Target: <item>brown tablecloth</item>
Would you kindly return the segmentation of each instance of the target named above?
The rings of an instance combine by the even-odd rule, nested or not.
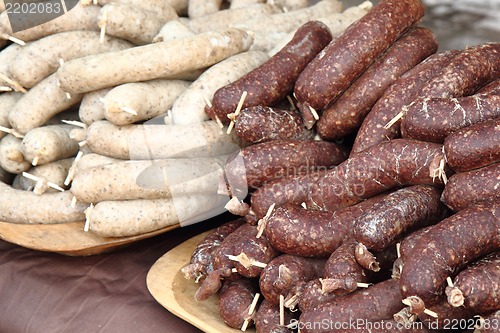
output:
[[[147,272],[157,259],[172,248],[191,237],[218,225],[227,219],[228,215],[183,228],[143,241],[110,254],[79,258],[33,251],[0,241],[0,333],[40,333],[95,332],[148,333],[152,332],[195,333],[199,330],[171,314],[154,300],[147,290],[146,283]],[[458,49],[490,41],[499,41],[498,7],[487,8],[487,2],[451,1],[425,0],[428,7],[423,24],[436,32],[440,45],[440,51],[454,48]],[[364,0],[344,0],[345,7],[360,3]]]
[[[207,221],[179,229],[145,240],[111,253],[87,257],[72,257],[29,250],[0,240],[0,333],[53,333],[88,332],[155,333],[159,332],[190,333],[197,333],[201,331],[173,315],[155,301],[147,289],[146,282],[146,275],[155,261],[172,248],[193,236],[217,226],[228,219],[227,214]]]

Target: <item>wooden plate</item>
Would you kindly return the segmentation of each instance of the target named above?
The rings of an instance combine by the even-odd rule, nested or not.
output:
[[[198,287],[192,280],[186,280],[179,270],[188,263],[194,249],[209,231],[192,238],[174,248],[161,257],[150,269],[147,276],[147,287],[152,296],[164,307],[172,313],[207,333],[234,333],[242,331],[228,327],[221,319],[218,312],[217,299],[216,294],[204,302],[199,302],[194,299],[194,295]],[[245,331],[255,333],[255,328],[249,328]]]
[[[112,238],[102,237],[90,232],[83,231],[84,227],[84,222],[77,222],[45,225],[37,224],[17,224],[4,222],[0,222],[0,238],[8,242],[39,251],[52,252],[73,256],[83,256],[99,254],[110,251],[134,242],[160,234],[179,227],[179,224],[174,225],[151,232],[136,236]]]

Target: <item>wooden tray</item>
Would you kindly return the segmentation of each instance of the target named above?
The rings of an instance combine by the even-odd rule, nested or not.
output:
[[[192,238],[174,248],[161,257],[150,269],[147,276],[147,287],[152,296],[164,307],[172,313],[205,332],[210,333],[234,333],[242,331],[228,327],[221,319],[218,312],[217,299],[216,294],[204,302],[199,302],[194,299],[194,295],[198,287],[192,280],[186,280],[179,270],[188,263],[194,249],[209,231]],[[249,328],[245,331],[255,333],[255,328]]]
[[[136,236],[124,237],[110,238],[98,236],[91,232],[84,232],[84,222],[77,222],[58,224],[43,225],[39,224],[17,224],[4,222],[0,222],[0,239],[28,248],[41,251],[58,253],[73,256],[85,256],[99,254],[110,251],[134,242],[160,234],[179,227],[179,224],[174,225],[151,232]]]

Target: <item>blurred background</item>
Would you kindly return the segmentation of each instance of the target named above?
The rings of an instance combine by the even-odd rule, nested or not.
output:
[[[437,35],[440,45],[439,50],[458,49],[462,49],[468,46],[475,45],[487,42],[500,42],[500,0],[423,0],[426,6],[426,12],[422,24],[430,29]],[[353,5],[357,5],[363,2],[363,0],[343,0],[346,8]],[[375,4],[380,1],[376,0],[370,0]]]

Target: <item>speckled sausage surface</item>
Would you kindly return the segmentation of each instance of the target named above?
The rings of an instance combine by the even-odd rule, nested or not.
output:
[[[427,184],[439,186],[441,182],[438,178],[432,177],[431,173],[443,158],[442,145],[407,139],[397,139],[381,143],[362,152],[355,154],[317,180],[311,187],[308,200],[306,201],[307,207],[328,210],[336,210],[353,205],[365,199],[393,188],[409,185]]]
[[[427,185],[414,185],[416,186],[407,187],[390,194],[372,207],[366,213],[359,217],[354,225],[354,238],[371,250],[379,251],[396,242],[399,236],[412,229],[424,226],[437,221],[446,211],[446,207],[440,202],[441,190],[435,187]]]
[[[284,140],[288,139],[295,140],[311,140],[314,136],[314,131],[305,128],[301,115],[297,111],[281,109],[271,107],[259,106],[255,106],[242,110],[236,121],[235,126],[236,135],[245,142],[252,143],[264,142],[274,140]]]
[[[364,150],[378,143],[388,141],[392,139],[400,137],[400,121],[396,122],[393,126],[384,129],[384,126],[401,112],[404,106],[411,103],[424,84],[443,69],[460,51],[453,50],[435,54],[430,56],[412,69],[403,74],[398,80],[387,89],[372,108],[364,120],[357,134],[352,150],[351,154]]]
[[[407,107],[406,115],[401,123],[401,133],[403,137],[425,141],[442,143],[447,136],[460,129],[466,127],[495,118],[500,116],[500,95],[486,94],[479,94],[465,97],[453,98],[418,98]]]
[[[306,66],[331,40],[331,35],[328,28],[321,22],[313,21],[305,24],[298,30],[291,41],[281,50],[262,65],[244,76],[235,82],[219,89],[214,95],[211,108],[206,107],[206,111],[212,119],[218,118],[224,123],[229,123],[228,114],[235,111],[244,91],[248,92],[243,104],[244,108],[257,105],[270,106],[290,94],[298,77]]]
[[[259,306],[256,314],[255,321],[255,325],[257,332],[262,333],[291,333],[294,331],[292,329],[285,327],[285,326],[291,324],[293,319],[298,320],[298,313],[293,313],[285,309],[284,316],[284,327],[280,325],[280,310],[279,305],[274,304],[270,302],[265,299]]]
[[[182,268],[181,270],[186,278],[195,280],[197,282],[208,274],[213,271],[213,253],[216,248],[220,246],[224,239],[230,234],[242,225],[244,221],[240,219],[228,222],[220,226],[207,235],[197,246],[193,252],[189,264]]]
[[[246,188],[253,190],[259,187],[266,182],[289,175],[296,175],[314,170],[320,168],[324,169],[331,166],[336,165],[344,161],[347,156],[346,150],[340,146],[334,143],[322,141],[314,141],[276,140],[252,145],[241,149],[238,153],[229,157],[225,169],[225,175],[229,184],[240,184]]]
[[[322,287],[321,278],[315,279],[308,282],[305,285],[301,286],[300,290],[293,290],[285,300],[285,304],[289,306],[292,309],[296,309],[298,305],[299,311],[304,311],[317,305],[323,303],[330,301],[339,296],[334,293],[324,292]]]
[[[226,237],[219,247],[216,248],[212,254],[213,260],[213,271],[209,273],[196,293],[195,298],[201,301],[216,293],[222,285],[220,281],[232,278],[238,274],[250,278],[258,277],[263,269],[261,265],[257,266],[252,263],[258,262],[264,265],[280,254],[269,243],[264,234],[258,238],[256,237],[258,232],[257,227],[245,223]],[[247,257],[239,262],[232,260],[227,256],[234,256]],[[234,268],[237,272],[232,272]]]
[[[250,259],[261,263],[266,264],[279,254],[270,244],[264,234],[258,238],[256,237],[258,232],[256,227],[248,224],[244,224],[231,234],[230,234],[216,251],[214,263],[214,269],[218,269],[226,267],[236,268],[239,274],[250,278],[259,276],[263,269],[264,268],[253,265],[245,267],[242,263],[230,260],[226,255],[233,255],[237,256],[243,253]]]
[[[449,286],[445,290],[448,301],[454,307],[464,307],[468,309],[473,313],[488,313],[496,310],[500,308],[500,299],[498,295],[500,292],[500,252],[497,251],[472,264],[458,274],[453,281],[453,287]]]
[[[444,143],[444,148],[447,164],[456,172],[468,171],[486,166],[495,163],[500,162],[500,117],[486,121],[458,130],[445,138]],[[500,109],[500,98],[499,101],[499,111]]]
[[[258,291],[255,281],[242,278],[232,281],[224,282],[219,294],[218,303],[219,314],[221,318],[228,326],[236,329],[240,329],[245,321],[247,319],[251,317],[248,313],[256,292]]]
[[[369,282],[370,276],[370,272],[364,269],[357,261],[355,257],[355,251],[357,243],[353,238],[344,243],[331,254],[326,263],[323,278],[321,279],[322,289],[325,292],[330,292],[336,295],[344,295],[352,292],[359,288],[357,283],[365,283]]]
[[[479,169],[466,172],[457,173],[451,177],[446,185],[442,195],[442,201],[455,212],[462,210],[468,207],[473,206],[481,202],[494,202],[500,200],[500,177],[500,163],[496,163]]]
[[[251,208],[255,218],[259,219],[265,216],[269,208],[273,204],[279,206],[285,203],[289,203],[299,205],[306,200],[311,186],[320,177],[328,170],[318,170],[293,176],[291,175],[268,182],[264,184],[251,194]]]
[[[422,237],[426,237],[424,236],[433,228],[433,224],[420,229],[416,230],[404,237],[400,243],[400,251],[401,257],[404,261],[410,254],[409,254]]]
[[[52,224],[81,221],[85,219],[84,210],[89,206],[80,202],[74,207],[70,206],[73,195],[68,191],[53,193],[46,193],[42,195],[38,195],[32,192],[14,189],[10,186],[0,182],[0,220],[4,222],[26,224]]]
[[[366,200],[356,205],[340,210],[334,212],[310,210],[304,209],[298,205],[287,203],[281,206],[277,206],[267,221],[265,231],[266,235],[273,246],[281,252],[308,257],[327,257],[334,251],[347,239],[353,236],[353,225],[359,217],[373,206],[376,202],[382,199],[378,197]]]
[[[445,66],[440,74],[435,76],[424,85],[420,91],[419,96],[445,97],[458,97],[471,95],[494,79],[500,77],[500,42],[496,42],[472,46],[463,50],[446,66]]]
[[[303,109],[310,107],[317,110],[323,109],[349,87],[352,82],[372,64],[374,60],[398,38],[404,32],[424,15],[424,8],[421,0],[406,0],[402,1],[390,0],[383,0],[373,7],[367,14],[347,28],[343,33],[329,44],[306,68],[298,79],[295,88],[295,94]]]
[[[478,94],[500,94],[500,78],[494,80],[481,88],[481,89],[476,92]]]
[[[339,139],[355,131],[361,124],[366,115],[388,87],[392,84],[403,74],[415,66],[430,55],[436,52],[438,44],[436,38],[428,28],[418,27],[411,30],[393,43],[338,99],[334,104],[325,109],[317,124],[318,134],[324,139]]]
[[[331,301],[317,305],[302,312],[299,321],[301,328],[301,333],[312,333],[343,332],[343,329],[349,329],[349,321],[365,320],[376,321],[384,319],[392,318],[392,315],[403,308],[402,299],[398,281],[390,279],[376,284],[364,289],[348,295],[336,298]],[[324,320],[332,325],[320,325]]]
[[[485,205],[478,205],[461,211],[435,225],[427,234],[418,241],[411,253],[405,260],[400,280],[401,293],[406,298],[411,296],[418,300],[421,306],[410,309],[411,313],[420,314],[423,310],[423,306],[428,307],[439,302],[439,298],[444,292],[447,277],[452,276],[460,269],[477,258],[497,250],[500,246],[500,203]]]
[[[323,270],[325,265],[326,259],[320,259],[306,258],[287,254],[283,254],[271,260],[261,273],[259,281],[260,290],[265,299],[275,304],[279,304],[280,300],[280,295],[286,297],[294,286],[298,284],[307,282],[323,275]]]

